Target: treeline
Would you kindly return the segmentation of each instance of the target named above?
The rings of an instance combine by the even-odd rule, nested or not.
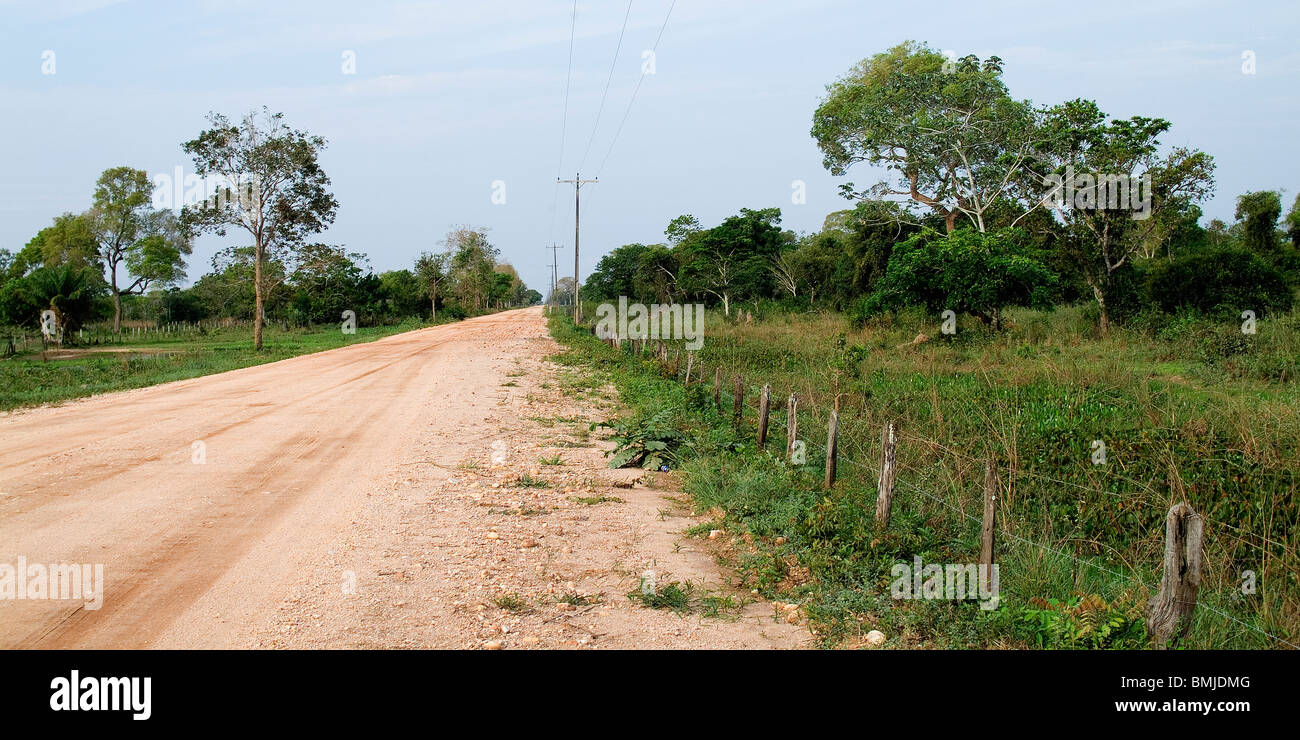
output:
[[[625,295],[645,302],[704,301],[730,314],[737,303],[776,300],[795,310],[815,305],[846,311],[859,323],[911,305],[969,314],[998,328],[1003,307],[1091,302],[1100,329],[1144,315],[1191,310],[1221,318],[1288,310],[1300,275],[1300,196],[1284,218],[1281,193],[1266,189],[1240,195],[1232,225],[1215,219],[1203,225],[1200,205],[1213,193],[1213,158],[1183,146],[1162,150],[1158,139],[1172,124],[1160,118],[1111,119],[1092,101],[1078,99],[1047,107],[1012,98],[1003,83],[1001,59],[948,58],[924,45],[908,42],[865,60],[832,85],[814,114],[812,131],[831,173],[841,176],[863,161],[887,172],[886,177],[869,187],[841,186],[854,207],[829,214],[816,234],[795,234],[780,227],[780,209],[744,210],[707,229],[689,214],[669,222],[665,244],[627,244],[608,253],[580,290],[585,301]]]
[[[423,253],[410,268],[374,273],[365,254],[310,239],[332,221],[337,207],[315,158],[325,140],[285,127],[279,115],[253,113],[236,125],[219,115],[209,117],[213,127],[182,147],[193,156],[204,189],[180,208],[157,208],[147,172],[126,167],[107,169],[97,181],[91,203],[84,212],[59,215],[16,253],[0,248],[0,325],[36,327],[43,311],[52,310],[65,337],[86,324],[112,319],[113,332],[120,332],[123,320],[168,323],[228,318],[253,320],[257,347],[264,320],[297,326],[341,322],[343,311],[353,311],[360,325],[392,324],[406,318],[461,318],[497,309],[538,303],[542,294],[528,288],[488,238],[485,228],[464,226],[449,231],[437,250]],[[254,243],[225,247],[214,256],[210,269],[189,287],[182,287],[194,238],[205,231],[226,237],[227,231],[242,232]],[[251,182],[280,184],[244,192],[212,182]],[[238,162],[249,171],[223,172],[224,162]]]

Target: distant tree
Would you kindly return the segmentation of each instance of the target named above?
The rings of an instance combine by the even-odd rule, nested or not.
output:
[[[1074,100],[1051,108],[1045,115],[1044,142],[1040,148],[1041,162],[1064,180],[1084,178],[1074,199],[1060,198],[1051,206],[1065,225],[1059,244],[1065,258],[1077,264],[1098,305],[1101,333],[1109,332],[1111,310],[1107,300],[1117,284],[1118,276],[1163,224],[1162,215],[1166,210],[1184,208],[1203,201],[1213,192],[1213,158],[1200,151],[1175,146],[1162,158],[1158,153],[1158,137],[1171,127],[1168,121],[1137,116],[1109,121],[1094,101]],[[1123,200],[1129,207],[1109,207],[1107,188],[1127,187]],[[1143,182],[1149,177],[1149,184],[1138,185],[1146,194],[1133,192],[1130,185]],[[1141,203],[1130,202],[1129,198],[1145,200]]]
[[[1300,194],[1298,194],[1289,211],[1286,217],[1285,224],[1286,232],[1291,240],[1293,249],[1300,250]]]
[[[372,294],[362,289],[363,279],[369,271],[367,256],[354,252],[350,253],[338,246],[315,243],[304,245],[296,251],[296,263],[288,278],[291,288],[290,304],[293,317],[298,321],[310,324],[338,322],[344,310],[352,310],[361,316],[363,307],[370,302]]]
[[[89,234],[97,245],[97,262],[106,267],[114,306],[113,332],[121,332],[122,295],[143,295],[152,285],[167,285],[184,278],[184,258],[191,253],[191,241],[172,212],[152,209],[150,185],[146,171],[117,166],[103,172],[97,183],[92,207],[85,217]],[[79,248],[65,241],[63,248],[69,258],[85,258]],[[132,280],[124,286],[119,280]],[[47,257],[52,256],[51,249],[47,247]]]
[[[488,240],[485,228],[462,226],[449,231],[443,242],[449,256],[448,268],[451,278],[451,291],[463,307],[478,310],[488,307],[496,281],[494,268],[499,252]]]
[[[384,272],[378,275],[380,302],[386,315],[399,318],[420,316],[422,307],[427,295],[424,282],[411,270],[402,269]]]
[[[1244,247],[1257,255],[1268,257],[1276,253],[1280,241],[1277,229],[1278,220],[1281,214],[1281,204],[1280,193],[1273,191],[1259,191],[1246,193],[1237,197],[1235,216],[1243,225],[1244,233]]]
[[[678,278],[685,292],[716,297],[722,304],[725,315],[729,316],[733,300],[772,295],[773,279],[770,268],[772,258],[788,244],[788,239],[778,226],[781,217],[779,208],[752,210],[743,207],[739,215],[730,217],[711,229],[690,232],[677,244],[681,265]]]
[[[596,267],[584,283],[581,289],[585,300],[613,299],[623,295],[636,300],[645,297],[639,294],[637,277],[641,267],[641,259],[649,247],[642,244],[628,244],[616,248],[601,258]]]
[[[260,350],[263,345],[262,332],[268,287],[266,271],[269,261],[292,262],[292,252],[304,245],[306,237],[324,230],[334,219],[339,205],[327,188],[331,182],[317,161],[326,144],[325,139],[286,126],[280,113],[272,114],[264,107],[261,113],[248,113],[237,126],[221,114],[211,113],[208,118],[211,127],[183,145],[183,149],[193,157],[196,172],[200,177],[217,176],[224,182],[216,196],[182,211],[183,223],[196,234],[211,231],[223,236],[228,228],[238,228],[251,235],[254,296],[254,348]],[[248,191],[239,186],[246,182]]]
[[[431,321],[437,321],[437,304],[439,287],[448,280],[450,255],[445,253],[422,252],[415,262],[415,273],[417,277],[425,287],[431,305]]]
[[[680,298],[680,287],[677,280],[680,269],[680,264],[677,253],[672,249],[662,244],[649,245],[641,252],[633,284],[633,290],[636,295],[660,304],[669,304]]]

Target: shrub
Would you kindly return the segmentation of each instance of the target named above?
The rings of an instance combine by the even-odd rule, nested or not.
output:
[[[1148,291],[1152,300],[1166,312],[1174,312],[1181,308],[1192,308],[1219,318],[1237,318],[1243,310],[1254,310],[1257,316],[1288,310],[1292,303],[1292,293],[1281,273],[1261,257],[1238,248],[1226,247],[1188,254],[1152,267],[1146,278]]]
[[[1012,305],[1047,307],[1050,303],[1052,286],[1059,280],[1027,243],[1024,233],[1014,229],[1003,229],[989,234],[965,229],[945,235],[931,229],[926,229],[895,246],[884,275],[873,292],[853,310],[852,317],[859,325],[872,315],[907,305],[920,305],[933,312],[948,310],[971,314],[999,329],[1001,308]]]

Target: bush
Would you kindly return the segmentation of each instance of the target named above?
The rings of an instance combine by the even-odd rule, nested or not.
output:
[[[1057,277],[1042,261],[1034,249],[1027,245],[1024,233],[1014,229],[1003,229],[989,234],[965,229],[945,235],[931,229],[926,229],[895,246],[886,271],[872,294],[855,306],[851,312],[854,322],[859,325],[872,315],[907,305],[923,306],[933,312],[948,310],[971,314],[996,327],[1000,327],[1000,312],[1005,305],[1048,307]]]
[[[1241,249],[1226,247],[1188,254],[1154,266],[1145,278],[1151,299],[1164,311],[1172,313],[1181,308],[1192,308],[1217,318],[1238,319],[1243,310],[1253,310],[1259,318],[1267,313],[1287,311],[1292,305],[1292,293],[1281,273],[1264,259]]]

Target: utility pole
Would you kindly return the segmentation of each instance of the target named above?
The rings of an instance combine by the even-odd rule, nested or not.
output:
[[[599,179],[583,180],[576,172],[574,180],[562,180],[557,178],[557,183],[573,183],[575,187],[575,245],[574,268],[574,323],[579,322],[581,318],[580,303],[578,299],[579,287],[579,244],[580,222],[579,190],[582,184],[595,183]]]
[[[543,248],[553,251],[553,262],[548,266],[552,267],[552,288],[550,301],[553,305],[556,299],[556,294],[558,290],[558,263],[557,252],[561,247],[554,243],[551,246]]]

